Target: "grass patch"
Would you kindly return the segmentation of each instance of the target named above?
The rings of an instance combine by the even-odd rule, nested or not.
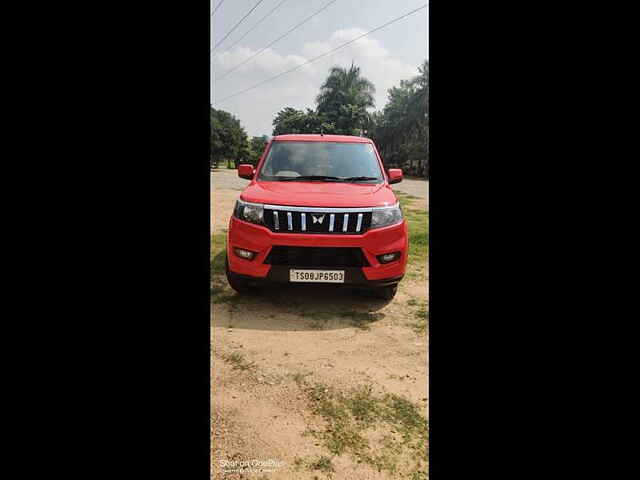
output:
[[[409,236],[409,262],[413,264],[419,263],[424,264],[427,258],[429,245],[428,218],[427,211],[407,210],[404,217],[408,220]]]
[[[231,289],[220,286],[216,280],[220,280],[218,279],[213,281],[211,288],[211,296],[213,304],[231,303],[231,301],[236,295]]]
[[[211,261],[211,274],[223,274],[225,265],[226,238],[226,234],[222,233],[223,234],[216,234],[211,236],[211,253],[210,257]]]
[[[403,211],[404,218],[407,220],[409,233],[409,266],[410,270],[414,270],[422,271],[426,269],[426,262],[428,257],[429,243],[429,231],[428,227],[429,215],[426,209],[419,209],[414,207],[414,201],[417,197],[405,194],[401,192],[395,192],[398,198]]]
[[[299,457],[295,457],[293,463],[295,470],[298,471],[304,466],[304,461],[303,459]]]
[[[304,384],[303,388],[308,398],[311,410],[314,414],[323,418],[326,426],[321,430],[307,430],[308,434],[321,441],[330,454],[335,456],[349,454],[359,463],[366,463],[378,470],[396,474],[399,466],[408,467],[407,462],[414,463],[409,474],[424,470],[427,461],[426,448],[428,440],[428,425],[426,420],[420,413],[418,407],[405,398],[395,394],[375,395],[370,386],[360,386],[346,392],[338,391],[322,384],[317,383],[312,385]],[[372,440],[373,432],[388,432],[376,441]],[[422,448],[424,455],[419,454]]]
[[[240,370],[245,371],[253,369],[255,366],[255,362],[248,362],[244,357],[242,353],[238,352],[234,352],[229,354],[222,354],[221,356],[226,362],[231,364],[234,370]]]
[[[403,438],[411,447],[420,447],[421,445],[412,444],[411,442],[423,437],[425,441],[428,440],[428,423],[419,412],[418,407],[407,399],[397,394],[387,394],[384,396],[382,416],[386,422],[399,428]]]
[[[424,303],[421,308],[416,311],[414,315],[415,315],[416,318],[423,318],[428,319],[429,313],[426,306],[426,303]]]
[[[236,293],[231,289],[227,282],[225,274],[226,238],[226,234],[216,234],[211,236],[210,269],[210,290],[212,302],[216,304],[226,303],[233,304],[232,300],[236,297]]]
[[[418,308],[413,312],[412,317],[412,321],[408,322],[406,325],[412,328],[416,334],[425,334],[428,327],[429,313],[426,301],[421,301],[419,302],[413,299],[412,299],[406,303],[411,306],[417,306]]]
[[[428,475],[427,470],[417,470],[413,472],[412,472],[410,476],[409,475],[409,480],[426,480],[428,479]]]
[[[288,374],[289,377],[293,379],[295,383],[299,385],[303,383],[306,376],[312,375],[312,372],[308,372],[310,373],[302,374],[303,373]]]
[[[328,475],[330,475],[336,471],[333,465],[332,461],[329,457],[325,456],[321,456],[315,460],[308,463],[307,465],[307,469],[317,471],[315,470],[321,471]]]

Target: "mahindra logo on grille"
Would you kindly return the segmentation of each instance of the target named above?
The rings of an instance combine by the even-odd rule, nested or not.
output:
[[[313,223],[314,224],[318,223],[322,224],[325,216],[323,213],[323,215],[315,216],[317,215],[312,215]]]

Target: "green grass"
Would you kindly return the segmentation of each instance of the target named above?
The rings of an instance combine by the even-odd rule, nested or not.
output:
[[[244,357],[242,353],[238,352],[234,352],[230,354],[223,354],[221,355],[224,361],[231,364],[234,370],[240,370],[245,371],[253,369],[255,366],[255,362],[248,362]]]
[[[210,289],[212,302],[215,304],[226,303],[233,304],[232,300],[236,298],[236,294],[230,287],[227,282],[225,275],[226,236],[226,234],[216,234],[211,236],[210,271]]]
[[[329,457],[325,456],[321,456],[315,460],[308,463],[306,467],[310,470],[318,470],[323,472],[329,475],[335,472],[335,469],[333,465],[332,461]]]
[[[226,243],[226,233],[220,234],[215,234],[211,236],[211,260],[212,274],[215,273],[219,274],[224,272],[225,259]]]
[[[213,304],[227,303],[231,303],[234,298],[235,298],[236,294],[228,288],[220,285],[219,283],[221,279],[214,279],[211,288],[211,296]]]
[[[429,317],[429,312],[426,300],[419,300],[412,298],[407,301],[407,306],[417,307],[417,309],[413,310],[406,325],[412,328],[416,334],[425,334],[427,330]]]
[[[404,217],[408,221],[409,237],[409,266],[419,268],[425,265],[427,260],[429,247],[429,235],[428,224],[429,216],[426,209],[417,209],[412,206],[412,200],[418,198],[399,192],[395,192],[398,198],[403,211]]]
[[[416,446],[410,442],[419,438],[428,439],[428,423],[419,412],[418,407],[407,399],[397,394],[385,394],[382,404],[382,417],[386,422],[399,428],[404,440],[411,446]],[[417,436],[412,435],[417,433]]]
[[[385,470],[393,474],[398,473],[398,462],[401,454],[405,453],[402,467],[407,467],[406,458],[414,462],[413,468],[409,469],[411,475],[422,470],[426,461],[426,447],[428,440],[428,422],[421,414],[418,407],[404,397],[395,394],[375,395],[370,386],[362,386],[343,392],[318,383],[311,385],[302,382],[303,389],[307,395],[312,413],[321,417],[325,422],[325,427],[321,430],[308,430],[307,434],[321,441],[330,454],[334,456],[349,454],[359,463],[367,463],[379,471]],[[380,441],[372,444],[368,435],[373,428],[385,433]]]
[[[428,474],[426,469],[424,470],[417,470],[411,473],[412,474],[408,477],[409,479],[410,480],[427,480],[428,478]]]
[[[312,375],[312,372],[308,372],[310,373],[302,374],[303,373],[288,374],[289,377],[293,379],[295,383],[299,385],[303,383],[306,376]]]
[[[293,462],[295,470],[298,471],[304,466],[304,461],[303,459],[299,457],[295,457]]]

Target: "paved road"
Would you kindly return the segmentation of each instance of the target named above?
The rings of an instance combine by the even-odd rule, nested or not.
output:
[[[426,199],[428,204],[429,181],[424,180],[404,179],[401,183],[393,185],[392,188],[399,191],[418,197]]]
[[[242,179],[237,176],[237,171],[232,169],[219,169],[211,173],[211,189],[213,190],[215,183],[215,188],[226,189],[234,189],[240,191],[247,185],[248,180]],[[428,196],[429,182],[425,180],[404,179],[401,183],[393,185],[393,189],[418,197],[425,198],[427,202],[428,209]]]

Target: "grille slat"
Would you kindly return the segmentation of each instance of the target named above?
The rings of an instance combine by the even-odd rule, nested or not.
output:
[[[274,246],[263,263],[272,265],[296,267],[315,267],[330,268],[361,267],[370,265],[360,248],[346,247],[304,247]]]
[[[371,223],[371,211],[356,212],[358,211],[350,208],[348,212],[335,212],[339,209],[330,209],[326,212],[320,212],[317,208],[307,213],[301,209],[289,210],[284,205],[281,209],[264,209],[264,220],[267,227],[273,231],[298,233],[343,234],[361,234],[367,231]]]

